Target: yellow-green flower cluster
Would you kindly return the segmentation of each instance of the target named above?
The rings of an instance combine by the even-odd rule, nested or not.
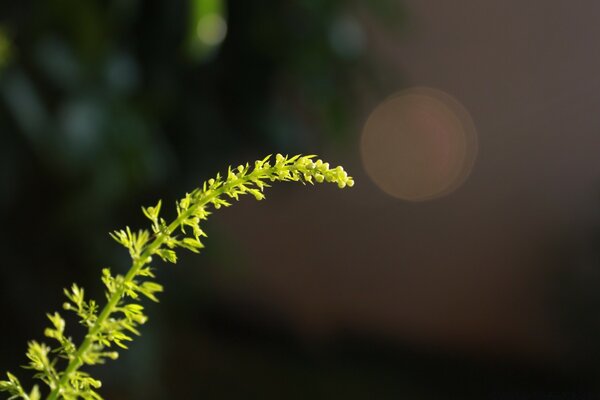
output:
[[[28,346],[27,356],[29,360],[28,368],[35,371],[34,377],[40,379],[49,389],[47,400],[63,399],[70,400],[83,399],[96,400],[101,398],[97,391],[102,383],[79,369],[83,366],[99,364],[119,356],[115,348],[127,348],[126,343],[132,340],[134,335],[139,335],[139,327],[147,321],[143,307],[139,302],[143,296],[158,302],[157,295],[164,289],[156,281],[151,265],[154,256],[171,263],[177,262],[176,248],[184,248],[197,253],[204,247],[202,240],[206,235],[200,225],[211,213],[210,209],[217,209],[230,206],[232,200],[238,200],[241,195],[249,194],[258,200],[264,199],[264,189],[277,181],[295,181],[305,183],[335,183],[341,188],[354,186],[354,181],[341,166],[331,168],[329,164],[312,156],[298,156],[289,157],[278,154],[274,157],[269,156],[255,162],[228,169],[226,175],[219,174],[185,196],[176,203],[177,218],[168,224],[160,215],[162,203],[158,202],[155,206],[142,208],[143,213],[151,221],[151,230],[132,231],[129,227],[112,233],[112,237],[129,251],[132,264],[126,275],[113,275],[108,267],[102,270],[102,281],[105,286],[106,303],[101,310],[95,300],[86,298],[84,289],[74,284],[64,291],[67,299],[62,308],[76,314],[80,322],[87,330],[84,340],[77,346],[65,333],[66,323],[59,313],[47,314],[52,325],[45,330],[45,336],[57,342],[54,348],[32,340]],[[11,395],[10,399],[39,400],[42,394],[37,386],[27,393],[17,378],[8,372],[8,380],[0,382],[0,391],[6,391]]]

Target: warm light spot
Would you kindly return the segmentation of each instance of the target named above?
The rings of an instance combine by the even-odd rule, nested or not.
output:
[[[227,31],[227,24],[225,20],[221,15],[214,13],[203,15],[198,21],[196,27],[196,33],[200,41],[209,46],[215,46],[221,43],[225,38]]]
[[[375,184],[385,192],[397,198],[413,201],[422,201],[444,196],[455,190],[464,182],[472,168],[477,152],[477,144],[475,128],[469,115],[465,108],[449,95],[437,90],[425,88],[415,88],[400,93],[384,101],[372,112],[364,128],[361,141],[361,155],[366,171]]]

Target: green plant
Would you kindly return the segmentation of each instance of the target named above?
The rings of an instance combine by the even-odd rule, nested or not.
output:
[[[185,196],[176,203],[177,216],[170,224],[160,217],[161,201],[154,207],[142,208],[144,214],[152,223],[151,232],[147,230],[132,231],[129,227],[110,234],[116,241],[128,249],[133,264],[125,275],[113,275],[108,268],[102,270],[102,281],[106,288],[106,303],[101,309],[97,301],[86,298],[84,289],[75,284],[64,291],[68,301],[64,303],[63,309],[75,312],[87,332],[82,342],[77,346],[65,332],[66,323],[58,312],[47,315],[52,325],[45,330],[44,335],[58,343],[54,348],[36,341],[29,342],[26,355],[29,361],[25,368],[35,371],[34,377],[46,384],[50,390],[46,400],[64,399],[73,400],[80,398],[93,400],[102,398],[96,390],[101,386],[101,382],[80,369],[84,366],[104,363],[108,359],[117,359],[118,353],[115,348],[127,349],[126,342],[132,341],[132,335],[140,335],[138,328],[147,321],[141,301],[142,296],[158,302],[156,295],[162,291],[162,286],[153,280],[154,276],[151,265],[154,255],[171,264],[177,261],[175,249],[185,248],[196,253],[204,247],[200,239],[206,235],[199,225],[210,215],[209,207],[217,209],[231,205],[230,199],[238,200],[240,195],[251,194],[258,200],[264,199],[263,191],[273,181],[298,181],[304,183],[335,182],[341,188],[355,184],[340,165],[334,169],[320,160],[313,160],[315,156],[295,156],[290,158],[278,154],[272,164],[270,156],[255,162],[253,168],[248,164],[229,169],[225,177],[219,174]],[[37,384],[31,391],[26,391],[14,375],[7,372],[8,380],[0,382],[0,391],[6,391],[11,395],[10,399],[38,400],[43,397]]]

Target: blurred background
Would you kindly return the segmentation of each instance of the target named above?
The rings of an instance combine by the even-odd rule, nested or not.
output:
[[[62,307],[61,289],[76,281],[101,299],[100,270],[106,266],[125,272],[129,256],[107,236],[109,231],[125,226],[146,227],[140,208],[162,198],[166,205],[228,166],[278,152],[316,154],[347,169],[357,180],[352,190],[282,184],[271,189],[264,203],[247,199],[215,214],[207,225],[206,251],[200,256],[185,254],[176,266],[160,266],[159,279],[167,287],[160,305],[148,304],[149,324],[119,361],[93,370],[103,381],[102,393],[106,399],[463,399],[591,399],[600,396],[600,96],[599,2],[547,1],[321,0],[251,1],[199,0],[23,0],[3,3],[0,12],[0,301],[3,316],[0,337],[0,370],[10,370],[26,381],[22,366],[27,340],[41,340],[46,313]]]

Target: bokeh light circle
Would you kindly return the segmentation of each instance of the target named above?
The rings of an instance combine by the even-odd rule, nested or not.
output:
[[[363,165],[368,175],[378,187],[391,196],[410,201],[422,201],[444,196],[454,191],[465,181],[473,166],[477,153],[477,138],[475,128],[469,113],[456,99],[441,91],[428,88],[412,88],[389,98],[376,107],[369,117],[363,130],[360,147]]]

